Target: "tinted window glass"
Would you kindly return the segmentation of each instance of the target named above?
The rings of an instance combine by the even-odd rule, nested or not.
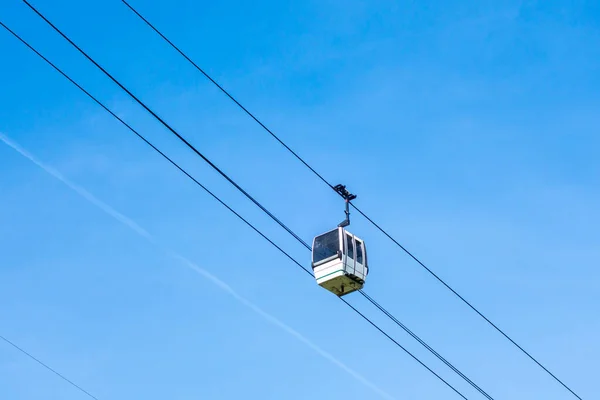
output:
[[[349,235],[347,235],[347,256],[350,258],[354,258],[354,254],[353,241],[351,236]]]
[[[339,240],[338,229],[327,233],[320,236],[315,239],[313,251],[313,262],[318,262],[322,260],[337,254],[339,247]]]
[[[360,241],[356,241],[356,261],[361,264],[363,264],[363,255],[362,244]]]

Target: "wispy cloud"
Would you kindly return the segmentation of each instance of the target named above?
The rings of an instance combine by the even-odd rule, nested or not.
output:
[[[72,182],[57,170],[45,164],[18,144],[0,132],[0,140],[46,172],[62,182],[71,189],[106,213],[131,229],[167,254],[210,281],[238,301],[271,323],[294,337],[312,349],[324,358],[331,362],[374,391],[384,399],[393,399],[395,398],[386,392],[335,357],[318,346],[299,332],[294,329],[241,295],[225,282],[185,257],[162,245],[147,231],[134,221],[100,200],[82,187]]]

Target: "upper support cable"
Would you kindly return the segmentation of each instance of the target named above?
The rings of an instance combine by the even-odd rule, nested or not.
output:
[[[271,130],[256,116],[246,108],[229,92],[216,81],[182,50],[169,39],[137,10],[125,0],[121,0],[128,8],[192,65],[219,89],[268,133],[325,184],[337,192],[341,194],[336,188],[341,185],[334,186],[304,159],[292,149],[277,135]],[[385,230],[376,223],[353,204],[351,205],[380,231],[411,257],[422,267],[483,319],[504,337],[561,385],[577,398],[582,399],[579,395],[554,374],[499,327],[495,324],[447,283],[422,262],[413,255]],[[345,223],[349,224],[349,216],[341,225]]]

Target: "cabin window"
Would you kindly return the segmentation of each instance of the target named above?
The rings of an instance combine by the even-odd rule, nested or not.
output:
[[[362,244],[360,241],[356,241],[356,259],[357,263],[362,264],[363,264],[363,251]]]
[[[351,236],[350,235],[346,235],[347,239],[347,256],[350,258],[354,259],[354,251],[353,240]]]
[[[339,248],[339,233],[337,229],[330,232],[324,234],[316,238],[314,242],[313,255],[313,263],[316,263],[332,256],[337,255]]]

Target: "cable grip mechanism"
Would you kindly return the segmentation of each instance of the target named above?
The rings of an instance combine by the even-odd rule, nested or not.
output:
[[[357,197],[357,195],[352,194],[347,190],[345,185],[338,184],[333,188],[345,201],[345,213],[346,217],[344,221],[343,221],[337,226],[344,227],[350,225],[350,221],[349,202]]]

